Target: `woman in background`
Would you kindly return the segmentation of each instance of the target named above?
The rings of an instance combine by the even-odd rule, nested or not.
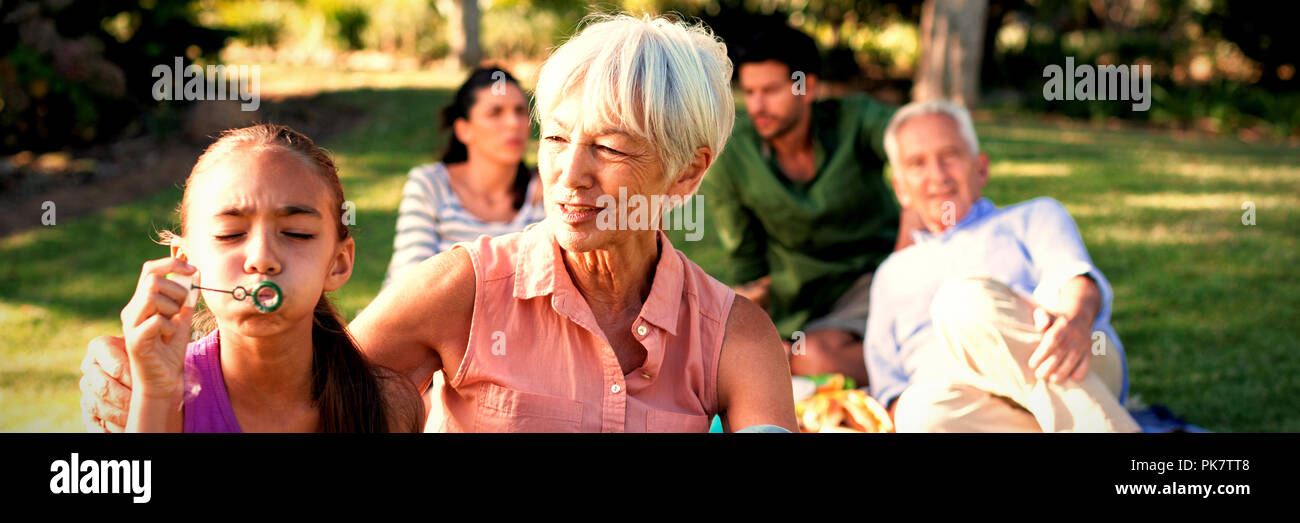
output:
[[[530,117],[527,97],[515,78],[498,67],[476,68],[457,91],[452,102],[442,112],[443,128],[451,136],[441,162],[420,165],[410,171],[404,188],[397,221],[393,255],[384,282],[385,286],[400,272],[450,248],[457,242],[474,240],[482,235],[496,236],[519,231],[545,217],[535,171],[523,163],[530,131]]]

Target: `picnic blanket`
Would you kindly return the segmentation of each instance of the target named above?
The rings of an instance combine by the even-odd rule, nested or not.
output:
[[[844,432],[875,433],[886,433],[896,431],[886,410],[863,390],[857,388],[852,379],[838,374],[823,374],[814,376],[799,376],[794,378],[795,406],[800,432],[811,433]],[[1129,413],[1139,425],[1143,433],[1206,433],[1210,431],[1189,423],[1162,404],[1145,405],[1133,397],[1127,407]],[[715,416],[710,432],[723,433],[720,418]]]
[[[1165,406],[1160,403],[1140,408],[1129,408],[1129,413],[1139,425],[1144,433],[1207,433],[1211,431],[1186,422],[1183,418],[1175,415]]]

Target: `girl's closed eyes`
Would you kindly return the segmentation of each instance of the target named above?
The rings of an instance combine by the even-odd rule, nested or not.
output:
[[[315,238],[315,233],[295,232],[286,231],[281,233],[293,239],[308,240]],[[240,239],[246,234],[242,232],[238,232],[234,233],[217,234],[214,239],[221,241],[228,241]]]

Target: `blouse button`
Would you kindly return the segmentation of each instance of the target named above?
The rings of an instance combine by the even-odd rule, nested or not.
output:
[[[621,386],[616,383],[612,385],[610,389],[612,393],[619,393],[621,390]]]
[[[636,327],[636,332],[638,336],[645,336],[647,332],[647,329],[645,325],[640,325]]]

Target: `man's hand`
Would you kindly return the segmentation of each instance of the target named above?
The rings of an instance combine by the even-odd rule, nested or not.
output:
[[[87,353],[81,364],[83,375],[80,381],[82,422],[87,432],[98,433],[124,433],[131,394],[131,377],[124,338],[116,336],[101,336],[94,339],[88,344]]]
[[[1085,377],[1089,369],[1091,357],[1091,330],[1100,306],[1100,291],[1089,276],[1076,276],[1061,288],[1061,302],[1065,310],[1060,312],[1052,312],[1037,306],[1034,310],[1035,327],[1043,333],[1042,340],[1028,361],[1028,365],[1033,368],[1038,379],[1049,379],[1056,384],[1067,378],[1077,381]]]
[[[1043,334],[1042,340],[1030,358],[1028,364],[1033,368],[1038,379],[1048,379],[1054,383],[1058,383],[1067,378],[1077,381],[1082,379],[1088,372],[1091,357],[1090,346],[1091,321],[1067,318],[1063,315],[1051,313],[1039,307],[1034,313],[1036,326]]]
[[[732,288],[736,293],[748,299],[766,311],[769,307],[770,302],[769,291],[771,280],[771,276],[766,276],[746,284],[734,287]]]

